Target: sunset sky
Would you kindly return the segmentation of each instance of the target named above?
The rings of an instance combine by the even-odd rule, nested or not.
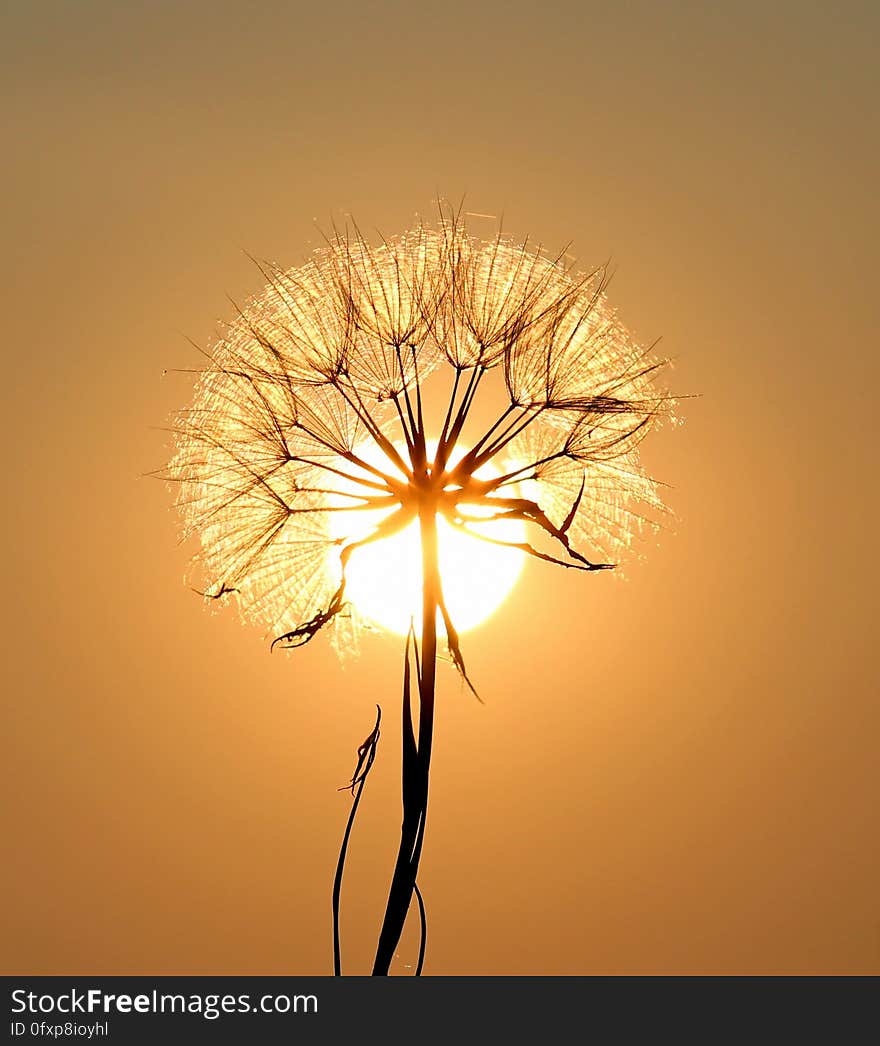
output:
[[[209,613],[183,581],[193,548],[179,546],[172,493],[148,474],[169,459],[168,418],[191,399],[191,377],[162,371],[200,365],[194,348],[265,282],[244,251],[293,266],[304,261],[330,223],[353,213],[365,231],[401,232],[441,194],[557,250],[569,244],[585,270],[611,259],[611,300],[644,343],[661,337],[686,424],[652,436],[643,453],[675,516],[617,576],[559,571],[530,561],[502,608],[466,637],[466,658],[486,705],[468,695],[450,665],[440,665],[430,818],[420,880],[430,919],[426,974],[880,973],[880,954],[876,485],[878,97],[876,4],[720,4],[450,3],[424,10],[409,4],[153,3],[145,10],[114,2],[8,4],[0,17],[3,231],[5,494],[4,703],[3,972],[43,974],[329,973],[330,885],[349,800],[341,791],[380,702],[384,732],[354,833],[342,901],[346,970],[370,969],[399,830],[399,637],[371,638],[343,665],[323,636],[299,652],[270,652],[266,637],[228,612]],[[415,926],[404,937],[398,973],[416,958]]]

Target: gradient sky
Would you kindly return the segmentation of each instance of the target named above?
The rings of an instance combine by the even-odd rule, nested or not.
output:
[[[144,474],[168,458],[162,425],[190,397],[189,379],[161,372],[198,360],[184,335],[203,341],[262,280],[242,250],[297,265],[320,238],[314,224],[352,212],[365,228],[399,232],[441,192],[557,249],[569,241],[585,267],[612,258],[612,297],[629,326],[673,356],[687,424],[649,440],[645,459],[664,482],[677,519],[618,580],[528,565],[515,595],[464,648],[487,705],[472,700],[448,667],[441,672],[431,809],[420,880],[430,916],[427,973],[880,973],[876,489],[878,85],[876,5],[579,3],[314,4],[41,2],[5,4],[0,24],[3,348],[5,598],[3,956],[4,973],[317,973],[330,971],[329,888],[349,800],[339,791],[380,700],[388,722],[354,836],[343,901],[346,969],[363,973],[370,966],[399,828],[398,641],[373,639],[343,668],[324,639],[293,655],[270,655],[264,638],[229,614],[210,614],[183,583],[189,550],[178,547],[170,492]],[[409,932],[401,954],[412,963],[417,942]]]

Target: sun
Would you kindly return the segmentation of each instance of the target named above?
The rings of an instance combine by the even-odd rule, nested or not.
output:
[[[412,621],[420,622],[422,610],[422,560],[419,524],[417,518],[399,533],[358,550],[351,558],[346,573],[346,597],[363,617],[380,628],[401,635],[408,633]],[[439,567],[447,608],[458,632],[468,631],[484,622],[502,603],[515,586],[523,567],[525,554],[518,549],[491,544],[454,527],[443,518],[437,517]],[[332,538],[355,538],[368,534],[387,512],[338,511],[330,514],[330,534]],[[502,542],[521,543],[526,541],[525,524],[518,520],[489,520],[468,525],[472,531]],[[488,462],[478,472],[479,478],[492,479],[501,474]],[[375,454],[365,446],[356,452],[363,459],[375,464]],[[333,547],[328,554],[328,566],[338,569],[338,549]],[[489,509],[469,505],[471,515],[486,515]],[[444,633],[442,617],[437,617],[438,632]],[[457,457],[464,455],[469,448],[460,446]]]

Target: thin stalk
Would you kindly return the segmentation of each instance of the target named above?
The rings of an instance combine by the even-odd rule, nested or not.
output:
[[[427,923],[425,905],[422,895],[417,884],[415,884],[414,891],[418,905],[420,921],[420,944],[418,958],[414,976],[420,976],[422,971],[426,947]]]
[[[404,927],[415,888],[424,832],[428,795],[430,762],[432,749],[437,645],[436,623],[441,591],[439,569],[435,507],[428,505],[419,513],[422,548],[423,585],[421,669],[418,679],[419,714],[417,747],[412,752],[413,728],[408,689],[404,692],[404,708],[403,813],[400,844],[379,939],[373,970],[373,976],[387,976]]]
[[[545,408],[540,406],[535,412],[517,420],[509,427],[478,455],[467,463],[473,472],[498,453],[539,417]]]
[[[516,408],[514,405],[509,405],[504,412],[484,434],[471,449],[464,460],[472,459],[481,449],[490,438],[495,431],[505,422],[508,417]]]
[[[378,445],[392,461],[403,473],[408,475],[408,469],[394,446],[381,431],[366,409],[354,384],[350,382],[350,387],[357,400],[357,406],[347,394],[341,383],[336,383],[336,388],[359,418]]]
[[[408,383],[399,344],[395,348],[401,379],[401,383],[411,431],[413,435],[413,446],[417,437],[417,426],[408,389]]]
[[[417,465],[421,468],[427,466],[427,450],[426,431],[424,421],[421,388],[415,347],[413,345],[413,365],[416,389],[416,405],[418,428],[416,447],[418,458]],[[417,464],[414,460],[414,469]]]
[[[539,467],[552,461],[563,458],[567,455],[562,451],[546,456],[507,473],[487,481],[485,489],[487,493],[506,484],[513,482],[521,482],[525,479],[538,479],[537,474],[523,478],[522,474],[529,471],[535,472]]]
[[[384,492],[390,489],[387,483],[379,483],[360,477],[354,476],[346,472],[320,461],[296,456],[298,457],[291,457],[289,461],[294,461],[332,473],[350,482]],[[359,464],[355,460],[352,464]],[[373,470],[375,475],[377,470]]]
[[[358,762],[350,784],[345,787],[352,792],[353,799],[342,842],[333,884],[332,897],[333,942],[334,958],[334,976],[341,976],[341,949],[339,927],[339,915],[341,888],[347,851],[354,823],[367,777],[375,759],[376,749],[380,734],[381,709],[377,704],[377,719],[373,730],[358,750]]]
[[[438,472],[445,468],[451,454],[455,447],[485,369],[481,364],[476,364],[467,386],[453,423],[446,437],[438,447],[435,467]]]
[[[424,441],[425,432],[422,401],[416,349],[414,344],[410,346],[412,352],[414,376],[415,377],[417,409],[418,430]]]
[[[395,406],[410,456],[412,457],[412,453],[414,444],[406,420],[402,411],[397,393],[391,392],[390,397]]]
[[[460,368],[456,367],[455,372],[455,376],[451,394],[444,421],[438,441],[438,447],[443,445],[445,441],[452,416],[452,412],[454,408],[459,384],[462,372]]]

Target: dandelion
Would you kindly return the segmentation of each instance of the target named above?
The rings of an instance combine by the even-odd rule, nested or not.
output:
[[[175,419],[175,453],[166,473],[177,485],[185,536],[197,536],[201,591],[216,602],[236,602],[244,618],[266,626],[274,648],[294,649],[327,631],[344,650],[379,617],[351,595],[358,565],[373,562],[392,570],[377,550],[415,534],[418,557],[415,592],[402,596],[399,576],[381,572],[371,585],[402,606],[405,656],[403,699],[403,815],[401,838],[373,972],[387,975],[414,893],[425,916],[416,881],[425,830],[438,651],[442,646],[471,689],[462,649],[460,621],[468,604],[468,578],[456,605],[443,559],[450,540],[467,549],[589,572],[611,569],[662,508],[656,485],[639,464],[639,443],[671,404],[655,382],[664,362],[634,341],[607,300],[605,268],[578,275],[564,260],[527,243],[476,239],[458,214],[442,214],[439,221],[372,246],[355,227],[334,234],[306,265],[292,270],[258,262],[268,286],[229,323],[201,370],[192,406]],[[363,787],[364,746],[352,786]],[[370,766],[378,737],[378,723],[368,750]]]

